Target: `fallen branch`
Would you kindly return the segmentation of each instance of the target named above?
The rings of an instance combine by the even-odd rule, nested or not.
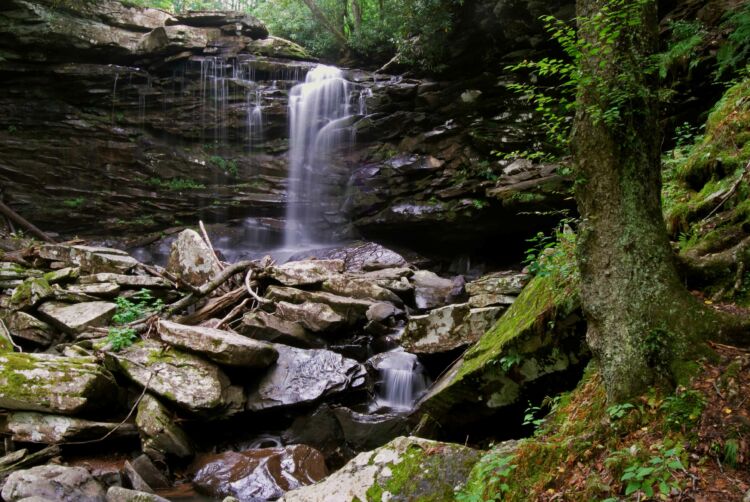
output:
[[[181,317],[176,321],[181,324],[194,325],[208,319],[216,317],[222,312],[235,305],[247,295],[246,291],[244,287],[239,287],[219,297],[210,300],[198,310],[190,314]]]
[[[270,303],[272,303],[272,301],[268,299],[263,298],[258,295],[256,291],[253,290],[251,282],[251,278],[254,271],[252,269],[247,272],[244,280],[245,286],[248,292],[254,299],[260,305]]]
[[[225,268],[223,263],[218,257],[209,237],[202,220],[199,220],[199,226],[203,236],[204,240],[209,247],[217,263],[222,270]]]
[[[257,266],[255,262],[251,261],[242,261],[231,265],[226,268],[216,277],[202,286],[196,291],[189,294],[183,298],[172,304],[165,310],[168,317],[196,303],[219,287],[231,277],[252,267]]]
[[[221,319],[217,327],[219,329],[220,329],[235,317],[240,314],[248,302],[250,300],[246,298],[238,305],[231,310],[225,317]]]
[[[15,343],[9,330],[5,324],[3,320],[0,319],[0,330],[5,338],[9,341],[12,346],[20,352],[23,352],[22,348]]]
[[[36,237],[48,243],[56,243],[53,239],[37,227],[19,215],[4,203],[0,202],[0,214],[2,214],[9,219],[27,230]]]

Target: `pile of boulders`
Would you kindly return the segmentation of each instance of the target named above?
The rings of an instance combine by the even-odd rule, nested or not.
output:
[[[197,490],[215,496],[276,499],[286,491],[323,479],[331,465],[339,465],[364,448],[375,448],[407,430],[403,415],[385,413],[377,416],[350,409],[351,402],[367,402],[377,383],[377,361],[370,362],[376,346],[424,354],[447,352],[472,344],[490,327],[523,286],[523,274],[490,275],[466,285],[462,278],[446,279],[426,270],[415,270],[398,254],[374,244],[361,244],[327,253],[328,257],[294,261],[278,265],[269,259],[225,265],[198,233],[187,229],[175,240],[166,269],[142,264],[121,250],[75,244],[45,244],[8,254],[0,266],[0,347],[0,406],[4,411],[1,427],[7,437],[5,457],[0,458],[0,476],[7,479],[2,497],[17,501],[34,489],[43,494],[46,484],[65,483],[74,500],[128,500],[124,486],[149,494],[171,487],[177,471],[187,474]],[[294,413],[298,418],[281,435],[284,445],[240,451],[201,452],[186,424],[213,423],[239,414]],[[85,469],[52,464],[29,468],[56,459],[61,447],[105,441],[140,441],[140,448],[117,471],[95,479]],[[143,317],[124,323],[119,315],[130,299],[153,299],[153,308],[141,312]],[[113,329],[138,335],[124,343],[113,341]],[[315,423],[327,424],[311,435]],[[15,442],[29,449],[14,449]]]

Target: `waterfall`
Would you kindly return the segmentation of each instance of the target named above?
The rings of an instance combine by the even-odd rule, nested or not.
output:
[[[316,242],[311,229],[315,224],[319,224],[323,217],[323,204],[325,204],[324,181],[334,155],[350,137],[345,132],[345,121],[349,116],[349,84],[343,77],[341,70],[331,66],[319,65],[307,73],[305,82],[297,85],[290,91],[289,106],[290,135],[288,203],[286,217],[285,246],[291,248]]]
[[[428,386],[428,381],[423,368],[414,354],[400,351],[389,352],[377,366],[380,376],[380,383],[377,402],[381,406],[402,411],[411,410],[416,401]]]

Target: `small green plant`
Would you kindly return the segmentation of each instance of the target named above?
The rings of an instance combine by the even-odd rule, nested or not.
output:
[[[680,443],[669,447],[665,442],[652,447],[652,454],[643,456],[636,445],[613,453],[604,463],[611,468],[625,465],[620,479],[625,485],[624,496],[636,495],[640,501],[643,495],[649,499],[653,499],[658,491],[659,499],[666,499],[673,491],[678,492],[681,488],[680,481],[674,475],[675,471],[684,471],[685,469],[682,459],[685,453]]]
[[[575,260],[575,235],[569,227],[575,221],[570,218],[564,218],[557,229],[549,236],[541,232],[526,241],[532,245],[526,250],[523,262],[530,274],[545,277],[553,276],[558,279],[565,280],[577,277],[577,268]]]
[[[177,178],[166,180],[160,178],[152,177],[147,180],[146,183],[153,186],[170,190],[179,191],[183,190],[204,189],[205,185],[194,180],[189,179]]]
[[[142,289],[130,298],[121,296],[117,297],[115,301],[117,306],[116,312],[112,319],[115,324],[127,324],[152,314],[160,312],[164,307],[163,301],[152,296],[150,291],[146,289]]]
[[[688,430],[695,425],[701,416],[705,405],[705,398],[701,392],[694,390],[682,390],[666,398],[663,402],[660,407],[665,414],[665,424],[667,428],[677,431],[684,430]]]
[[[67,199],[63,201],[63,205],[64,205],[69,208],[74,209],[81,207],[84,203],[86,198],[82,197],[77,197],[75,198]]]
[[[750,4],[745,3],[735,10],[728,13],[722,23],[722,28],[730,30],[726,43],[720,48],[717,54],[717,61],[716,80],[718,81],[727,74],[736,71],[741,74],[743,72],[739,71],[747,66],[750,55]]]
[[[212,155],[209,159],[209,162],[225,172],[229,175],[235,177],[238,175],[238,166],[234,160],[227,160],[220,156],[216,155]]]
[[[478,210],[481,210],[489,205],[489,202],[483,200],[477,199],[473,199],[472,202],[473,207]]]
[[[621,419],[625,417],[631,410],[635,408],[634,404],[628,403],[624,403],[611,406],[606,410],[609,416],[611,421],[616,421]]]
[[[740,449],[738,441],[735,439],[727,439],[724,445],[723,452],[723,462],[733,468],[737,467],[739,463],[739,449]]]
[[[137,338],[137,334],[132,328],[124,327],[113,327],[108,330],[107,340],[113,351],[117,352],[132,345]]]
[[[17,132],[18,131],[17,127],[13,125],[9,125],[7,128],[7,132],[11,134],[13,134]]]
[[[477,468],[472,474],[472,479],[467,487],[454,495],[457,502],[484,502],[498,500],[497,498],[487,499],[484,494],[488,493],[499,494],[502,496],[510,491],[509,479],[512,473],[518,466],[514,463],[514,455],[503,452],[497,452],[489,451],[480,461]]]

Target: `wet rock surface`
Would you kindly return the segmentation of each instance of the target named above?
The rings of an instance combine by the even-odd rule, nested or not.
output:
[[[200,456],[194,463],[195,475],[192,483],[200,492],[217,497],[233,496],[241,500],[274,500],[290,490],[315,483],[326,477],[328,473],[323,455],[314,449],[301,444],[284,448],[269,448],[237,452],[228,452],[214,455]]]
[[[2,488],[2,496],[4,500],[11,502],[22,500],[28,497],[38,497],[43,500],[53,500],[63,502],[105,502],[105,490],[91,475],[86,469],[79,467],[69,467],[57,465],[46,465],[12,473]]]

